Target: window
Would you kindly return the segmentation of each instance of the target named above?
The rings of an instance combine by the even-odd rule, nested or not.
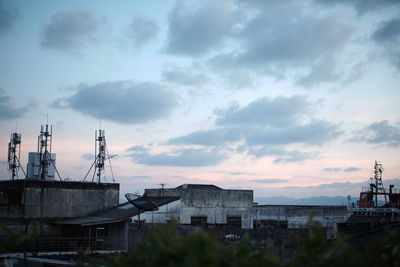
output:
[[[202,225],[207,223],[207,216],[192,216],[191,219],[191,225]]]
[[[5,204],[18,205],[22,204],[22,193],[24,193],[20,190],[9,190],[5,191],[1,191],[0,194],[0,204]]]
[[[227,224],[230,225],[241,226],[241,216],[227,216]]]

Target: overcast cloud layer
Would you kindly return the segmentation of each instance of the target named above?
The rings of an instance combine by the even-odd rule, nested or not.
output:
[[[181,183],[214,183],[222,187],[254,188],[266,193],[284,188],[302,194],[304,190],[338,192],[368,178],[374,160],[382,160],[389,180],[400,177],[398,159],[400,144],[399,76],[400,62],[400,0],[208,0],[124,1],[116,5],[110,1],[42,0],[40,6],[33,1],[0,0],[0,94],[1,147],[5,148],[9,140],[9,129],[15,129],[16,120],[23,136],[37,136],[37,126],[46,122],[53,125],[59,170],[64,177],[80,177],[82,168],[75,163],[89,164],[93,159],[91,138],[86,139],[84,132],[92,132],[101,118],[105,128],[110,152],[120,157],[112,160],[116,178],[121,177],[121,188],[128,187],[138,190],[161,183],[175,186]],[[24,142],[22,151],[36,151],[36,142]],[[4,167],[0,172],[0,177],[9,177]]]

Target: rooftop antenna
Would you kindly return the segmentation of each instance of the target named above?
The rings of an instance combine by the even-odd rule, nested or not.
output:
[[[48,121],[48,114],[47,112],[46,119],[46,124],[45,126],[41,125],[41,129],[40,134],[38,137],[38,146],[37,150],[39,154],[39,160],[40,164],[39,171],[39,179],[44,180],[49,176],[49,169],[50,165],[53,165],[56,172],[60,180],[62,180],[58,171],[56,167],[53,159],[51,155],[52,145],[52,126],[51,124],[49,128]]]
[[[92,182],[93,182],[95,174],[96,174],[98,182],[99,184],[101,181],[101,176],[104,171],[104,168],[106,156],[106,151],[105,134],[104,130],[99,130],[97,136],[97,130],[95,133],[96,139],[95,154],[97,154],[96,159],[95,171],[93,175]]]
[[[92,182],[94,182],[95,178],[96,175],[97,179],[97,183],[101,183],[101,179],[102,175],[105,181],[105,177],[103,174],[105,169],[105,163],[107,159],[109,161],[110,169],[112,177],[112,181],[115,183],[112,166],[111,163],[111,158],[112,158],[118,155],[110,155],[106,144],[105,131],[100,129],[95,131],[95,157],[94,161],[85,176],[83,180],[84,182],[94,166],[94,170],[92,178]]]
[[[8,169],[11,174],[11,180],[18,179],[18,173],[20,167],[26,177],[26,174],[20,163],[20,158],[21,138],[21,134],[18,134],[16,130],[15,132],[11,134],[10,141],[8,145]]]
[[[383,166],[382,168],[382,163],[375,160],[374,171],[375,188],[376,192],[375,197],[375,202],[376,208],[378,205],[378,194],[383,193],[383,194],[385,198],[385,203],[387,203],[387,196],[385,192],[385,189],[382,182],[382,175],[384,171]]]

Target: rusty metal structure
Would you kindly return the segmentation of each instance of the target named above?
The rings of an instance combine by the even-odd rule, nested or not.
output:
[[[377,208],[381,207],[386,208],[400,208],[400,189],[394,188],[394,185],[389,185],[389,188],[385,188],[382,181],[382,175],[384,171],[383,167],[381,162],[375,161],[374,170],[374,176],[371,180],[369,187],[362,188],[362,192],[360,192],[360,196],[358,204],[359,208]],[[379,205],[379,201],[383,201],[384,203],[383,205]]]

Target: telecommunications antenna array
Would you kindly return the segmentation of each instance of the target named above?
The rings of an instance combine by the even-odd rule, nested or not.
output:
[[[104,130],[96,130],[95,133],[95,157],[94,161],[85,176],[83,180],[84,182],[92,169],[95,166],[92,178],[92,182],[96,181],[95,180],[95,175],[96,177],[97,183],[101,183],[101,177],[103,176],[105,181],[105,176],[103,175],[105,171],[105,163],[108,159],[109,163],[113,182],[115,182],[112,168],[110,159],[118,155],[109,155],[108,150],[106,143],[105,132]]]
[[[52,128],[53,129],[52,125],[49,126],[46,122],[46,125],[41,125],[41,129],[38,138],[37,148],[37,152],[39,156],[39,163],[40,161],[39,170],[39,180],[47,180],[49,176],[52,176],[52,172],[51,168],[53,167],[60,181],[62,179],[56,167],[52,152],[52,140],[53,134]]]
[[[10,141],[8,145],[8,169],[11,174],[11,176],[12,180],[17,179],[18,179],[18,174],[19,168],[21,168],[25,176],[26,176],[25,172],[22,167],[20,163],[20,156],[21,138],[21,134],[19,134],[15,132],[11,134]]]

